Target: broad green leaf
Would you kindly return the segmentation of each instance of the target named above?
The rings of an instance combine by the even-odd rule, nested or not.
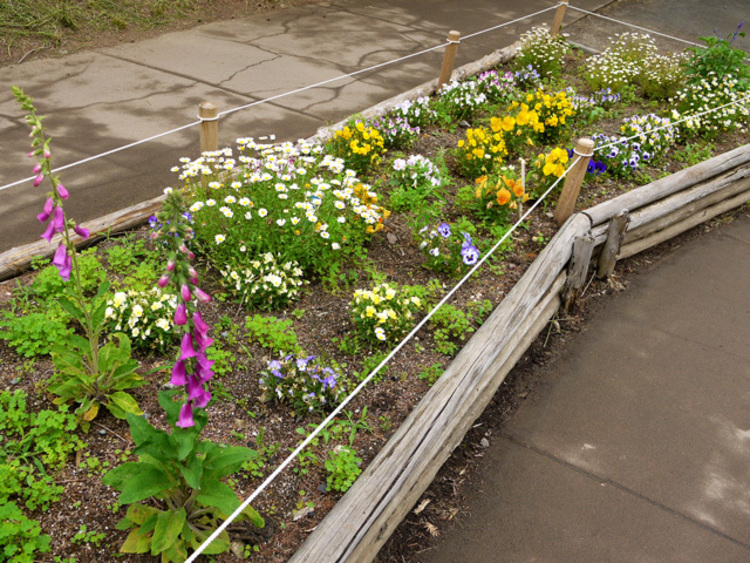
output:
[[[204,549],[203,553],[207,555],[213,555],[222,553],[229,549],[230,545],[229,534],[225,531],[224,531],[217,537]],[[196,533],[192,542],[192,547],[196,549],[206,540],[212,531],[211,529],[207,531],[199,531]]]
[[[228,447],[224,448],[216,447],[206,451],[206,457],[203,463],[203,467],[204,475],[212,479],[220,479],[220,478],[238,471],[242,464],[250,460],[256,459],[258,455],[256,451],[246,447]]]
[[[169,510],[159,514],[154,531],[151,546],[151,554],[156,555],[162,552],[176,541],[186,520],[186,513],[183,507],[178,511]]]
[[[211,480],[207,480],[204,473],[204,477],[200,493],[196,498],[197,501],[208,507],[213,507],[217,508],[225,515],[229,515],[239,506],[239,502],[235,493],[228,485],[219,481]]]
[[[121,553],[149,553],[151,542],[150,534],[142,534],[140,529],[136,528],[131,531],[120,549]]]
[[[99,401],[93,401],[93,404],[87,409],[85,411],[82,416],[82,420],[89,422],[95,419],[98,414],[100,405]]]
[[[118,391],[108,395],[107,398],[109,400],[107,407],[116,418],[125,419],[126,417],[126,412],[138,416],[142,415],[143,413],[133,396],[123,391]]]
[[[165,432],[152,426],[146,419],[131,414],[127,414],[127,418],[130,428],[131,435],[136,445],[133,451],[138,454],[147,453],[159,459],[176,459],[176,448],[173,440],[171,436]]]
[[[82,310],[76,305],[71,301],[65,297],[59,295],[57,301],[68,314],[73,318],[85,325],[85,316]]]
[[[141,462],[133,462],[136,467],[132,468],[134,473],[130,479],[119,483],[118,489],[122,491],[118,501],[122,504],[129,504],[138,502],[148,498],[174,486],[176,482],[168,473],[161,468],[153,465]]]
[[[265,527],[265,522],[261,515],[251,506],[248,505],[242,512],[241,517],[237,519],[239,521],[247,519],[254,525],[259,528]],[[242,518],[243,515],[246,518]]]
[[[140,526],[143,525],[146,520],[152,516],[161,512],[156,508],[141,504],[131,504],[128,508],[125,518]]]
[[[183,541],[176,541],[163,552],[163,556],[167,557],[169,561],[173,561],[177,563],[181,563],[186,560],[188,556],[187,547]]]
[[[193,455],[193,457],[189,458],[185,465],[180,465],[180,470],[183,477],[188,485],[189,486],[194,489],[199,489],[203,471],[202,460],[200,457]]]

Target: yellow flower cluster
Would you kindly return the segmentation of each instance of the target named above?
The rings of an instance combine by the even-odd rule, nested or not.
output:
[[[382,155],[386,152],[382,135],[377,129],[365,126],[364,122],[357,122],[352,126],[346,126],[334,133],[333,146],[335,153],[343,159],[356,170],[363,171],[380,163]]]
[[[566,165],[569,160],[568,151],[562,148],[558,147],[546,154],[539,154],[534,165],[541,170],[544,176],[553,176],[557,178],[561,177],[565,171]]]
[[[421,309],[422,303],[418,296],[411,295],[403,288],[383,283],[370,290],[357,289],[350,304],[352,317],[359,333],[364,339],[374,343],[403,336],[411,327],[414,315]]]
[[[502,118],[491,118],[492,129],[505,131],[508,136],[513,136],[532,145],[535,141],[549,142],[558,138],[566,124],[567,118],[574,114],[574,109],[565,92],[559,92],[552,94],[548,94],[539,89],[533,94],[527,94],[524,102],[513,101],[509,109],[509,114]]]
[[[470,128],[466,130],[465,139],[459,140],[457,145],[458,149],[456,156],[458,164],[467,175],[474,176],[489,171],[495,166],[501,164],[508,152],[502,131],[488,128]]]
[[[523,183],[519,180],[502,174],[497,180],[491,179],[486,175],[482,176],[475,181],[476,186],[475,193],[475,197],[479,200],[486,201],[486,208],[490,209],[496,206],[506,206],[510,209],[517,209],[520,203],[527,201],[529,196],[525,191]]]

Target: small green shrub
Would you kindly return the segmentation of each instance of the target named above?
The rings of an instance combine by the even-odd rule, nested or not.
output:
[[[345,446],[339,446],[332,451],[325,463],[325,467],[328,472],[327,483],[328,489],[342,492],[346,492],[351,486],[362,471],[359,466],[362,462],[362,459],[356,456],[356,449]]]
[[[252,341],[256,341],[262,346],[280,352],[294,352],[298,350],[298,339],[293,329],[293,320],[281,320],[273,316],[265,317],[257,314],[252,317],[247,317],[245,327],[248,332],[248,338]]]
[[[28,358],[50,354],[52,346],[59,342],[64,341],[73,331],[67,325],[70,317],[57,305],[51,303],[45,310],[32,312],[18,317],[10,311],[1,311],[0,316],[0,339],[7,340],[10,346],[20,355]]]

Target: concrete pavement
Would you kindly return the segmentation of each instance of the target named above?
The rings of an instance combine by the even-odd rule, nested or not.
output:
[[[486,450],[477,487],[468,500],[470,514],[433,549],[416,558],[420,563],[477,562],[745,562],[750,560],[750,350],[746,344],[750,330],[750,301],[746,295],[750,272],[750,212],[746,209],[739,219],[682,246],[608,302],[587,321],[585,330],[567,344],[560,357],[540,370],[539,384]]]
[[[27,131],[21,111],[13,99],[9,86],[17,85],[33,98],[53,138],[53,166],[62,166],[196,121],[198,103],[212,100],[223,111],[356,71],[443,43],[452,28],[466,36],[556,5],[552,0],[474,0],[470,5],[444,0],[386,0],[371,4],[358,0],[345,0],[313,4],[253,17],[213,23],[135,43],[0,68],[0,169],[0,187],[31,175]],[[230,145],[237,137],[275,134],[280,140],[294,140],[314,134],[318,127],[337,121],[438,76],[443,52],[436,51],[400,63],[228,115],[220,120],[220,146]],[[64,172],[62,178],[72,195],[65,209],[78,220],[92,219],[159,195],[174,179],[169,170],[181,156],[199,156],[197,126]],[[45,197],[28,183],[0,191],[0,252],[39,239],[34,218]],[[461,42],[456,65],[472,61],[511,43],[533,25],[552,22],[554,11]],[[608,0],[580,0],[577,4],[590,11],[606,4]],[[570,12],[566,24],[581,15]]]

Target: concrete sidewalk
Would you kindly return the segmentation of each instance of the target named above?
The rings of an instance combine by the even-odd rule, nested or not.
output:
[[[24,156],[28,149],[28,130],[9,86],[17,85],[33,98],[53,138],[53,166],[62,166],[196,121],[198,103],[211,100],[223,111],[386,62],[445,42],[449,30],[456,29],[466,36],[556,5],[552,0],[474,0],[470,5],[442,0],[385,0],[371,5],[360,0],[340,0],[273,12],[255,17],[213,23],[135,43],[0,68],[0,170],[0,187],[31,175],[32,162]],[[438,76],[443,55],[442,49],[364,74],[228,115],[220,120],[220,146],[230,146],[237,137],[275,134],[278,140],[294,140],[312,135],[320,126],[337,121]],[[169,171],[181,156],[198,157],[198,127],[192,128],[63,172],[62,178],[72,195],[65,209],[78,220],[92,219],[157,196],[176,179]],[[39,239],[34,218],[44,200],[43,192],[27,183],[0,192],[0,252]],[[552,24],[554,8],[544,14],[461,42],[456,65],[476,60],[511,43],[533,25]],[[591,11],[605,4],[609,0],[581,0],[576,4]],[[565,24],[582,16],[570,12]]]
[[[488,562],[745,562],[750,560],[750,307],[747,291],[750,267],[750,212],[746,210],[739,219],[679,248],[598,310],[558,358],[539,373],[540,383],[485,451],[478,487],[468,498],[469,515],[432,550],[414,558],[421,563]]]

